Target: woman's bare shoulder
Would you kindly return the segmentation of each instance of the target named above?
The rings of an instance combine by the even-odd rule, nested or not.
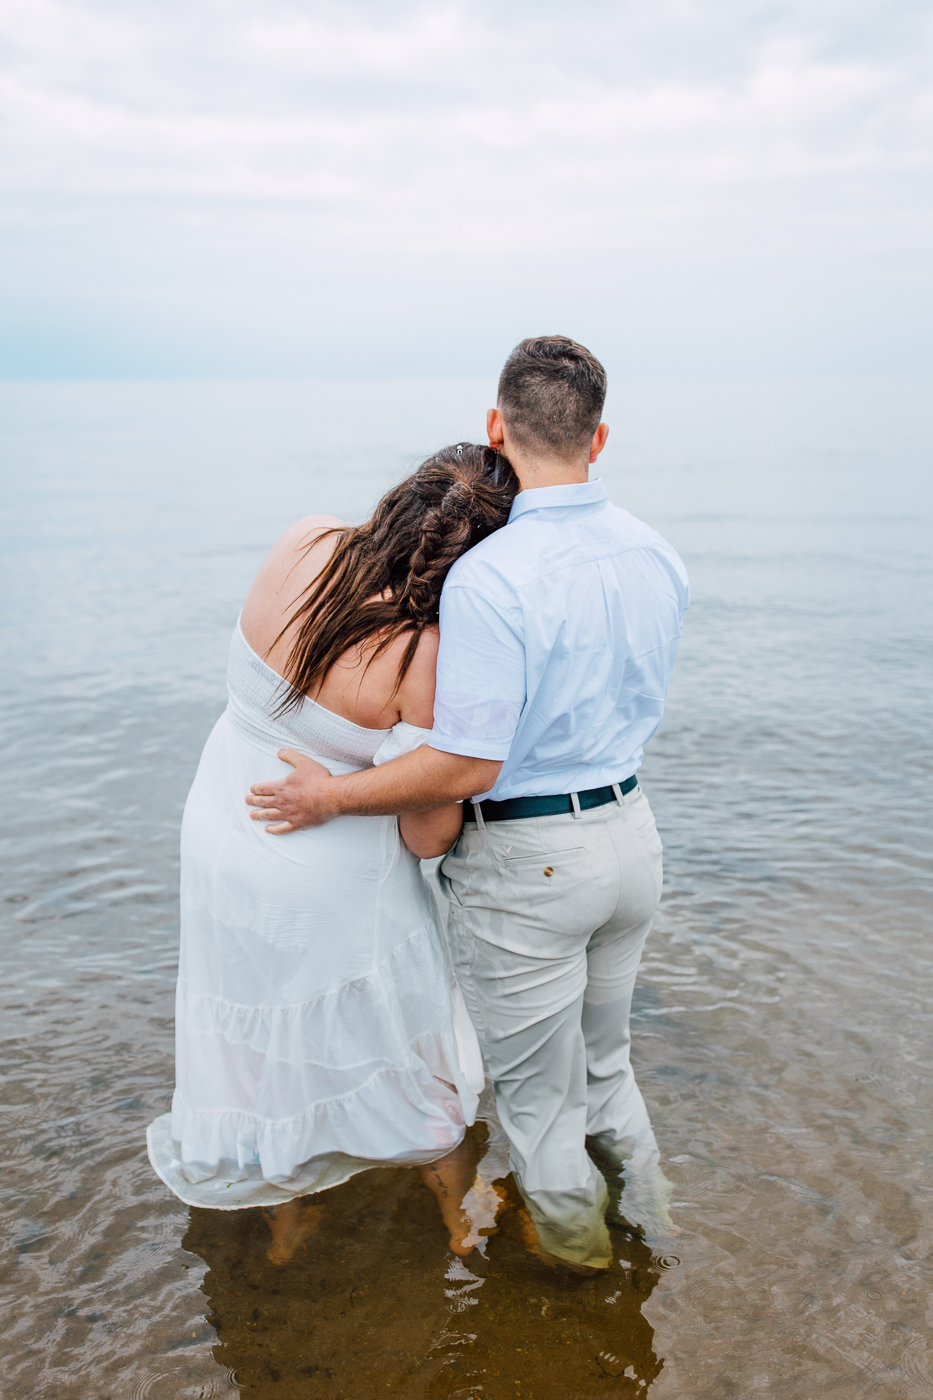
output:
[[[339,518],[327,515],[309,515],[290,526],[277,540],[270,551],[268,558],[304,551],[314,544],[319,537],[326,532],[334,529],[343,530],[348,528],[347,524]]]
[[[398,692],[399,714],[404,721],[422,728],[432,728],[436,673],[437,654],[439,645],[439,630],[436,625],[427,628],[421,633],[415,655]]]
[[[241,624],[246,639],[260,655],[264,655],[292,611],[297,601],[324,566],[337,537],[327,532],[349,528],[344,521],[330,515],[310,515],[290,526],[273,545],[259,569],[243,606]]]
[[[435,674],[440,637],[438,624],[434,624],[425,628],[421,633],[415,655],[412,664],[412,669],[429,670],[432,682]]]
[[[287,529],[272,546],[257,575],[257,583],[265,575],[293,569],[300,560],[307,557],[311,566],[309,576],[313,577],[322,565],[313,556],[329,554],[335,541],[330,531],[347,529],[346,523],[335,517],[323,515],[312,515],[298,521]]]

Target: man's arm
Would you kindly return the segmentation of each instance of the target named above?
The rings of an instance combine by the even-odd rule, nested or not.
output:
[[[245,800],[254,810],[250,819],[269,823],[265,829],[273,835],[321,825],[339,815],[391,815],[430,810],[491,790],[498,776],[503,761],[445,753],[424,745],[413,752],[374,768],[334,778],[323,765],[290,749],[279,750],[278,757],[293,766],[293,771],[279,781],[254,784]]]

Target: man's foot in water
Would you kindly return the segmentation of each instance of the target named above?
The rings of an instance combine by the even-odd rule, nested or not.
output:
[[[546,1251],[541,1247],[536,1228],[529,1212],[523,1205],[518,1211],[519,1227],[524,1245],[532,1255],[551,1268],[558,1270],[563,1269],[582,1277],[592,1277],[604,1271],[604,1267],[600,1267],[571,1262]]]

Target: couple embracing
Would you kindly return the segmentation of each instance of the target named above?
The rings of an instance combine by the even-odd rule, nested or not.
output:
[[[258,572],[231,641],[228,706],[208,740],[185,811],[182,836],[182,934],[176,1010],[177,1083],[171,1111],[149,1127],[149,1155],[158,1174],[185,1203],[216,1208],[268,1207],[273,1262],[289,1259],[326,1207],[318,1193],[369,1167],[410,1164],[434,1193],[456,1254],[480,1247],[476,1155],[466,1134],[488,1076],[526,1212],[526,1238],[543,1259],[585,1272],[611,1263],[607,1215],[651,1235],[671,1228],[655,1136],[630,1064],[630,1001],[643,946],[661,893],[662,847],[636,772],[660,720],[689,595],[680,559],[655,532],[613,504],[589,470],[606,442],[604,369],[589,351],[563,336],[525,340],[507,360],[487,423],[489,447],[461,444],[439,451],[385,496],[363,526],[312,515],[284,533]],[[419,861],[443,856],[435,876]]]

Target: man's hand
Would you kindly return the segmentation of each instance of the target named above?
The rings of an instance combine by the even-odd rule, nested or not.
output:
[[[396,815],[433,810],[491,790],[502,766],[502,761],[450,754],[424,746],[376,767],[334,777],[321,764],[291,749],[280,750],[277,756],[296,770],[281,781],[254,784],[245,800],[254,809],[252,820],[268,822],[266,831],[274,835],[322,825],[338,815]]]
[[[264,829],[271,834],[283,834],[324,824],[337,813],[327,802],[327,788],[333,781],[332,776],[322,764],[291,749],[278,750],[278,758],[291,765],[294,771],[278,781],[254,784],[245,799],[246,803],[256,809],[250,814],[251,820],[270,822]]]

